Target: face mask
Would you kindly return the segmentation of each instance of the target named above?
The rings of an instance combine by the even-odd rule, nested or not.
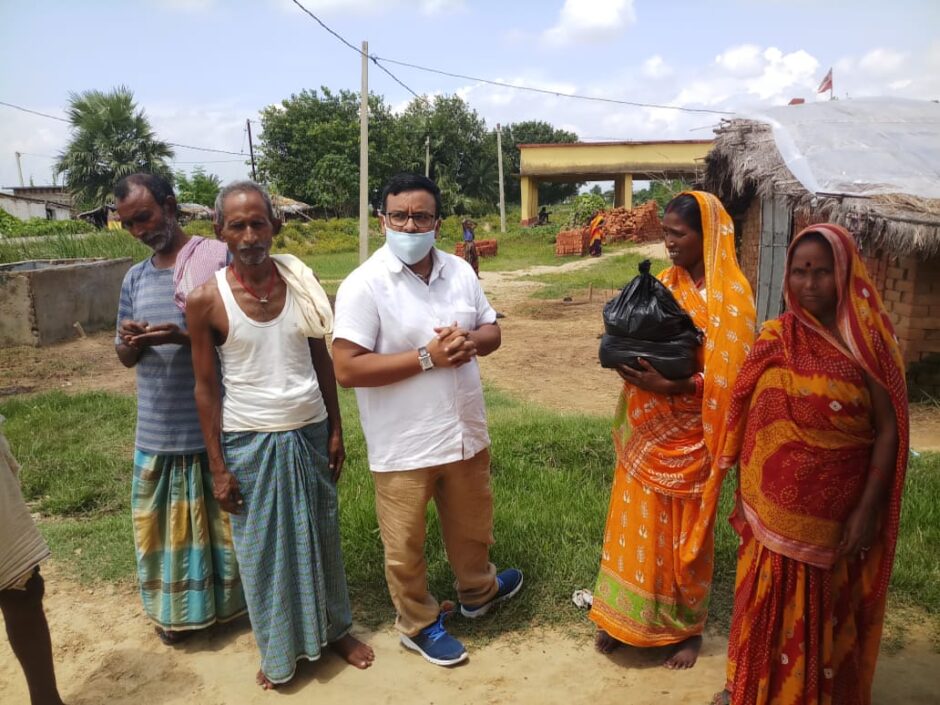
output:
[[[433,246],[436,234],[434,230],[422,233],[405,233],[396,231],[386,226],[386,241],[392,253],[405,264],[411,265],[417,263],[427,255]]]

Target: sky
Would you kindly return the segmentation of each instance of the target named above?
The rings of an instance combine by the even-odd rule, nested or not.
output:
[[[833,70],[835,96],[840,99],[878,95],[940,100],[940,3],[935,0],[856,1],[754,0],[298,0],[356,48],[367,39],[371,55],[519,86],[665,106],[652,108],[573,99],[496,86],[384,63],[403,84],[418,94],[459,94],[489,126],[536,119],[576,132],[583,141],[710,138],[722,115],[671,109],[680,108],[747,112],[794,99],[828,99],[815,91],[830,66]],[[226,154],[177,147],[173,168],[189,172],[198,164],[227,181],[248,176],[245,119],[258,121],[259,111],[305,89],[360,90],[361,58],[289,0],[30,0],[0,0],[0,101],[62,117],[71,93],[127,85],[163,141],[236,153]],[[14,152],[22,152],[23,179],[36,185],[51,183],[53,159],[69,142],[68,124],[0,105],[0,188],[19,184]],[[372,64],[368,86],[396,110],[403,110],[413,95]],[[262,126],[252,124],[255,140]]]

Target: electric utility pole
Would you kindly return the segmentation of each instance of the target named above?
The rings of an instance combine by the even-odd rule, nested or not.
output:
[[[361,51],[361,95],[360,118],[360,172],[359,195],[360,206],[359,229],[359,260],[362,264],[368,257],[368,220],[369,214],[368,189],[368,42],[363,40]]]
[[[503,159],[501,144],[501,127],[498,123],[496,127],[498,167],[499,175],[499,193],[500,223],[501,233],[506,233],[506,227],[505,199],[504,190]]]
[[[251,161],[252,177],[253,181],[257,182],[255,158],[254,156],[252,139],[251,128],[251,123],[250,119],[246,119],[246,123],[250,156]]]

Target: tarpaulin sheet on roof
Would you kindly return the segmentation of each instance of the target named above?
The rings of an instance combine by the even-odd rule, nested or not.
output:
[[[940,198],[940,103],[891,98],[866,98],[827,101],[769,108],[743,117],[771,124],[777,147],[787,167],[808,191],[813,193],[869,196],[901,193],[928,198]]]

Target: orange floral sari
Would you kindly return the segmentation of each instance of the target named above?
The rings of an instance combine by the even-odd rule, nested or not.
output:
[[[787,313],[766,324],[736,383],[730,411],[731,428],[720,465],[729,466],[740,459],[740,508],[731,521],[741,536],[729,648],[728,687],[734,704],[867,705],[879,647],[887,588],[893,562],[908,449],[908,417],[903,361],[887,313],[847,231],[834,225],[813,225],[794,237],[788,255],[808,232],[821,232],[833,248],[838,289],[838,340],[801,307],[786,285]],[[860,499],[867,480],[873,437],[868,377],[887,389],[895,407],[900,442],[890,492],[884,503],[877,540],[860,556],[838,557],[843,524]]]
[[[615,421],[614,438],[617,461],[603,543],[601,565],[589,618],[615,639],[636,646],[658,646],[678,642],[702,632],[707,612],[713,566],[713,524],[723,476],[713,461],[726,439],[725,417],[733,382],[754,340],[755,310],[751,289],[739,267],[735,256],[733,223],[716,197],[704,192],[691,192],[700,205],[705,261],[705,295],[700,293],[686,270],[673,265],[658,276],[706,335],[701,354],[703,381],[699,395],[660,396],[624,383]]]

